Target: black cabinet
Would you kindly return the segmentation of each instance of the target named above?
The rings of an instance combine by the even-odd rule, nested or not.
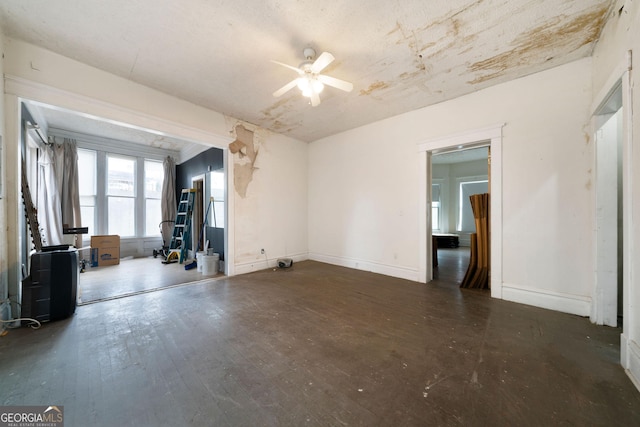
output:
[[[31,265],[30,276],[23,281],[22,298],[22,308],[21,317],[33,318],[39,321],[48,321],[63,319],[73,314],[76,307],[77,289],[79,278],[79,268],[78,253],[76,249],[69,249],[34,253],[31,257]]]

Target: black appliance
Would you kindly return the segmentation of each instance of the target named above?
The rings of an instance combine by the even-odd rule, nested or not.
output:
[[[30,276],[23,280],[21,313],[21,317],[33,318],[41,322],[57,320],[67,318],[75,312],[79,274],[79,261],[77,249],[72,248],[68,249],[38,252],[31,255],[31,263]]]

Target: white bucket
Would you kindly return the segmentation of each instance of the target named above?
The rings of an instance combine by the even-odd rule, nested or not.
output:
[[[213,275],[217,273],[218,269],[219,258],[219,254],[215,253],[211,256],[207,255],[203,255],[202,258],[203,262],[202,263],[202,275]]]
[[[198,272],[202,272],[203,266],[203,257],[205,256],[205,252],[198,251],[196,254],[197,270]]]

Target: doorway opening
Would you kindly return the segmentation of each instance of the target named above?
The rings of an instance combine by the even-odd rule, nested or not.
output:
[[[207,208],[208,202],[204,191],[205,183],[205,175],[200,175],[192,178],[192,184],[191,188],[196,190],[192,216],[192,250],[195,255],[199,251],[201,251],[204,247],[204,243],[203,228],[206,220],[205,215],[205,211]]]
[[[624,253],[623,238],[624,234],[623,217],[623,166],[623,115],[622,85],[620,81],[596,112],[595,119],[596,128],[595,137],[595,235],[596,242],[595,279],[595,289],[591,320],[596,323],[615,327],[622,326],[623,316],[623,265]]]
[[[78,304],[82,305],[191,283],[217,276],[218,268],[215,274],[205,275],[194,268],[187,270],[184,264],[161,265],[162,258],[156,258],[154,252],[169,245],[161,231],[162,222],[159,200],[163,175],[162,164],[164,157],[192,159],[209,150],[214,150],[220,159],[217,164],[223,165],[224,150],[206,146],[180,139],[157,134],[152,131],[86,115],[52,105],[21,99],[22,116],[30,118],[31,124],[41,130],[43,143],[64,144],[66,138],[78,141],[79,163],[84,172],[92,175],[91,180],[81,174],[80,199],[83,227],[88,227],[88,233],[79,235],[75,245],[78,249],[79,263],[84,268],[78,278]],[[131,159],[125,170],[129,181],[118,175],[117,185],[131,184],[132,216],[122,209],[109,211],[108,199],[111,187],[108,160],[112,157]],[[118,262],[114,265],[93,265],[91,247],[91,235],[120,235]],[[20,242],[23,279],[30,273],[29,261],[32,249],[26,225],[23,220],[20,224]],[[206,194],[204,178],[196,185],[199,190],[199,213],[193,216],[200,221],[194,224],[193,241],[196,246],[204,218],[203,203]],[[19,130],[24,142],[21,147],[23,157],[28,156],[30,150],[28,128],[24,125]],[[112,225],[113,219],[123,220],[128,228],[124,231]],[[29,185],[34,189],[34,197],[38,190],[38,177],[29,177]],[[92,153],[92,162],[81,156],[83,152]],[[36,157],[30,156],[29,164],[35,162]],[[223,235],[220,245],[226,249]]]
[[[457,149],[432,155],[431,184],[431,215],[434,271],[434,279],[443,279],[450,283],[461,283],[469,266],[470,258],[471,234],[476,232],[474,219],[469,196],[489,192],[489,151],[487,146],[467,149]]]
[[[432,172],[433,168],[432,157],[438,154],[466,149],[482,147],[489,147],[491,151],[491,208],[490,229],[491,267],[490,276],[491,296],[502,299],[502,148],[502,129],[505,124],[497,124],[492,126],[423,142],[418,146],[419,156],[419,258],[418,281],[424,283],[431,281],[434,277],[433,259],[434,255],[432,244],[433,238],[432,209],[428,209],[432,202]]]

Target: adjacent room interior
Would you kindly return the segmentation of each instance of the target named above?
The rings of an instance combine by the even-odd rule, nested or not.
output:
[[[434,269],[434,278],[448,278],[454,283],[461,283],[468,268],[469,264],[471,240],[471,234],[476,231],[475,221],[470,202],[470,195],[489,193],[489,164],[488,147],[479,147],[436,154],[432,156],[431,181],[431,227],[435,250],[434,261],[437,265]],[[448,260],[443,263],[443,258]]]
[[[42,247],[47,248],[69,245],[78,249],[80,268],[77,296],[78,305],[83,305],[216,277],[224,274],[225,202],[226,177],[221,150],[118,125],[99,118],[89,117],[54,106],[25,101],[23,105],[23,152],[27,181],[35,211],[35,227],[29,221],[29,216],[21,218],[23,229],[22,238],[24,279],[30,269],[30,258],[36,242],[31,230],[38,229]],[[189,239],[183,243],[188,248],[184,260],[180,257],[169,259],[176,215],[181,193],[185,189],[195,189],[190,224]],[[66,219],[73,224],[63,224],[59,206],[73,197],[63,192],[72,161],[62,158],[66,145],[76,145],[75,161],[78,178],[78,205],[71,208],[80,219]],[[118,242],[112,245],[117,252],[106,258],[97,251],[99,236],[117,236]],[[64,162],[63,173],[55,176],[55,162]],[[63,234],[63,228],[84,229],[80,234]],[[166,188],[168,174],[170,189]],[[165,209],[163,204],[172,206]]]

